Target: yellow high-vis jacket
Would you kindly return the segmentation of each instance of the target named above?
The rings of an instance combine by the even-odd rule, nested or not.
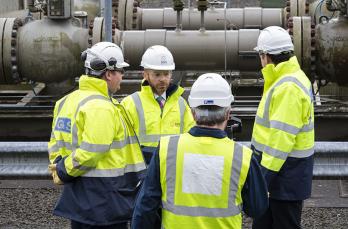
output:
[[[162,193],[162,228],[207,228],[241,228],[242,222],[242,198],[241,193],[248,174],[252,154],[251,150],[234,142],[226,137],[221,139],[209,137],[195,137],[187,133],[182,135],[166,137],[161,138],[159,155],[160,171],[160,178]]]
[[[128,113],[134,128],[139,138],[140,143],[142,146],[153,147],[157,147],[160,137],[165,136],[186,133],[189,129],[195,125],[195,123],[190,109],[187,103],[181,96],[184,92],[184,88],[174,85],[172,85],[168,88],[166,101],[162,113],[160,107],[154,96],[152,90],[147,81],[143,81],[140,93],[136,92],[126,97],[121,103],[125,108]]]
[[[310,194],[313,164],[314,144],[314,117],[313,96],[311,83],[301,69],[295,56],[287,61],[280,63],[276,66],[273,64],[266,65],[262,70],[265,81],[264,92],[257,111],[252,137],[252,145],[262,157],[261,161],[261,165],[270,171],[278,173],[270,185],[270,195],[276,199],[295,200],[299,200],[307,198]]]
[[[104,225],[123,222],[125,218],[130,219],[137,188],[144,175],[146,168],[139,144],[134,132],[126,118],[124,108],[109,96],[106,81],[88,76],[81,76],[79,83],[79,89],[64,97],[56,103],[50,141],[48,145],[49,149],[49,158],[52,163],[57,163],[57,172],[59,177],[64,183],[63,193],[54,211],[55,214],[83,223],[95,225]]]

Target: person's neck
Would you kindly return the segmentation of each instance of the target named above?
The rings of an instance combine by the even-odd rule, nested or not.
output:
[[[227,123],[228,122],[224,122],[220,124],[211,125],[207,126],[209,125],[197,125],[197,127],[209,128],[214,129],[219,129],[223,131],[225,130]]]
[[[158,96],[162,96],[165,91],[161,92],[156,91],[153,89],[152,88],[153,93]]]

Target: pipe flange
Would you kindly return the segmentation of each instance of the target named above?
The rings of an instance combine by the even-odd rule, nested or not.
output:
[[[113,0],[112,3],[112,11],[113,19],[113,23],[115,23],[116,28],[120,29],[118,28],[120,28],[118,17],[118,11],[119,1],[117,0]]]
[[[301,16],[305,16],[309,15],[309,4],[308,0],[288,0],[286,1],[285,14],[285,18],[287,21],[290,17]]]
[[[0,18],[0,84],[4,84],[6,83],[5,72],[4,74],[3,58],[2,53],[3,55],[3,33],[6,23],[7,18]]]
[[[7,18],[6,23],[3,30],[3,40],[2,45],[3,61],[2,59],[4,78],[7,84],[8,83],[18,83],[20,80],[20,78],[18,70],[18,61],[17,54],[18,56],[17,45],[17,40],[18,28],[22,26],[22,22],[21,19],[17,18]]]
[[[89,35],[88,44],[89,48],[95,44],[104,40],[105,40],[105,27],[104,18],[102,17],[96,17],[93,21],[92,19],[89,25]],[[116,20],[114,17],[112,20],[112,42],[115,42],[115,36],[117,28],[116,24]]]
[[[90,48],[92,46],[93,40],[93,33],[94,23],[94,19],[92,19],[89,24],[89,25],[88,29],[89,28],[88,32],[89,36],[88,41],[88,47]]]
[[[297,57],[299,62],[303,70],[313,81],[315,72],[315,26],[310,17],[304,17],[290,17],[288,21],[289,34],[291,35],[294,45],[294,52]]]
[[[133,9],[132,24],[132,29],[137,29],[138,14],[138,10],[139,4],[137,1],[134,1],[133,4]]]

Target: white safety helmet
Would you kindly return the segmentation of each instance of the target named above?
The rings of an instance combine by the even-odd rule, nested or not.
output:
[[[143,55],[142,58],[140,66],[141,66],[145,69],[158,70],[173,70],[175,69],[175,65],[172,54],[171,53],[166,47],[160,45],[156,45],[148,48]]]
[[[84,66],[89,69],[95,72],[102,72],[106,70],[115,70],[124,68],[129,66],[129,64],[125,62],[122,51],[116,44],[109,42],[99,42],[83,52],[81,55],[81,59],[85,61]]]
[[[190,107],[196,107],[204,105],[213,105],[221,107],[229,107],[234,100],[234,96],[232,95],[231,88],[227,81],[223,79],[221,75],[214,73],[207,73],[198,77],[192,86],[188,100]]]
[[[283,52],[289,51],[293,51],[294,50],[294,46],[292,42],[291,38],[288,32],[284,29],[278,26],[270,26],[262,30],[258,38],[257,47],[254,48],[254,50],[262,54],[274,54],[272,55],[280,54]]]

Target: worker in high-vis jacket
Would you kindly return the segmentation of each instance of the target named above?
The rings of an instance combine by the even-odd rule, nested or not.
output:
[[[208,73],[200,76],[193,85],[188,100],[190,106],[197,125],[190,129],[188,133],[172,136],[162,137],[148,168],[148,172],[136,203],[131,225],[133,229],[154,228],[157,210],[161,205],[162,209],[162,228],[169,229],[183,229],[242,228],[242,210],[251,217],[258,217],[268,208],[268,199],[266,185],[257,160],[253,157],[250,149],[235,142],[227,137],[225,130],[230,114],[231,104],[234,100],[230,86],[220,75],[213,73]]]
[[[51,137],[48,147],[50,163],[49,169],[56,184],[65,184],[62,193],[53,213],[71,220],[72,229],[83,228],[127,228],[132,215],[135,198],[142,180],[145,175],[146,167],[138,141],[126,116],[124,109],[111,95],[120,89],[120,84],[124,72],[123,68],[128,66],[123,57],[121,49],[115,44],[108,42],[100,42],[83,52],[81,56],[85,63],[86,75],[82,75],[79,80],[79,89],[65,96],[57,102],[55,106]]]
[[[260,161],[262,170],[268,185],[270,202],[267,212],[253,224],[253,229],[276,228],[286,229],[291,228],[301,228],[301,214],[304,200],[310,197],[312,180],[314,145],[314,120],[313,97],[311,83],[301,68],[293,52],[294,48],[290,35],[283,28],[272,26],[264,29],[259,35],[256,50],[259,54],[263,68],[262,72],[264,79],[264,92],[257,111],[252,136],[252,148]]]
[[[143,74],[144,80],[142,81],[141,90],[130,95],[123,100],[122,104],[126,109],[139,139],[146,161],[148,164],[158,144],[160,137],[163,136],[185,133],[195,124],[190,110],[185,99],[181,96],[184,92],[183,88],[175,84],[171,84],[172,72],[175,68],[175,64],[171,53],[165,46],[156,45],[148,48],[142,56],[141,65],[144,69]]]

